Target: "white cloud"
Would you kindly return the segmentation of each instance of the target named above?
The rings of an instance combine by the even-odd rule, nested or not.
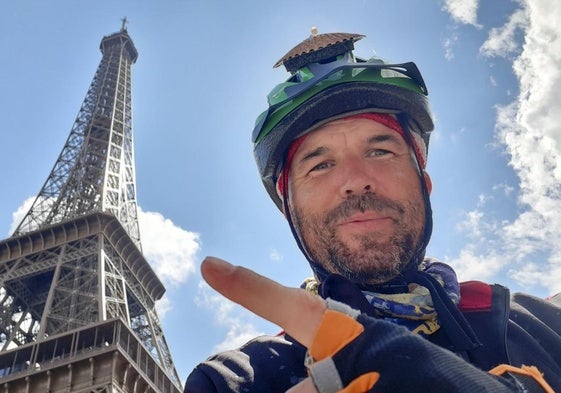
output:
[[[162,318],[173,308],[171,302],[165,293],[164,296],[159,300],[155,303],[157,313],[160,319],[161,318]]]
[[[540,281],[542,274],[539,270],[540,270],[536,263],[529,263],[521,268],[513,271],[511,271],[511,276],[521,284],[526,286],[530,286]]]
[[[228,329],[225,339],[213,347],[213,353],[216,353],[236,348],[244,344],[257,336],[265,334],[257,330],[254,325],[247,321],[254,317],[249,311],[237,305],[211,289],[203,280],[199,284],[199,290],[195,302],[198,307],[214,311],[216,323]]]
[[[218,353],[237,348],[263,333],[257,331],[252,324],[243,322],[239,319],[233,319],[228,332],[225,339],[220,343],[213,348],[213,353]]]
[[[494,234],[499,231],[500,224],[486,214],[484,210],[487,202],[494,198],[491,196],[487,196],[481,193],[478,197],[477,209],[464,213],[464,220],[460,222],[456,225],[456,229],[466,234],[466,236],[472,240],[472,242],[479,242],[477,243],[485,242],[490,234]]]
[[[11,236],[18,226],[20,224],[31,207],[36,197],[34,196],[28,198],[17,208],[15,212],[12,213],[12,220],[9,231],[9,236]]]
[[[506,24],[500,27],[491,29],[487,39],[480,48],[480,52],[485,56],[500,56],[505,57],[516,52],[519,47],[519,44],[516,35],[523,29],[527,27],[528,21],[528,16],[526,10],[522,9],[519,9],[512,14]]]
[[[458,35],[456,32],[452,32],[450,36],[443,41],[443,45],[445,53],[445,56],[446,60],[450,61],[454,59],[455,55],[453,50],[458,40]]]
[[[561,35],[558,30],[561,17],[561,3],[555,0],[537,2],[526,1],[523,9],[515,11],[505,26],[492,32],[482,48],[482,53],[488,56],[510,56],[514,51],[514,30],[519,28],[525,39],[518,56],[513,62],[513,69],[519,81],[520,93],[510,104],[497,108],[496,138],[509,154],[511,166],[519,179],[519,192],[517,198],[521,212],[516,218],[510,221],[499,222],[480,214],[472,213],[460,228],[472,235],[470,242],[453,263],[464,274],[478,271],[484,278],[488,272],[506,274],[524,287],[540,286],[552,293],[561,291],[561,176],[561,111],[557,110],[561,97]]]
[[[492,195],[480,194],[478,196],[478,207],[483,207],[491,200],[495,198]]]
[[[482,220],[484,216],[484,211],[475,210],[465,213],[465,219],[457,224],[457,229],[468,234],[471,237],[477,239],[481,238],[482,234],[482,225],[485,221]]]
[[[506,197],[508,197],[512,195],[514,191],[514,187],[513,187],[505,182],[502,182],[502,183],[494,185],[492,189],[494,190],[492,191],[502,191]]]
[[[174,224],[171,220],[156,212],[145,212],[139,208],[139,223],[144,256],[148,260],[160,279],[166,284],[177,285],[185,281],[191,274],[195,272],[196,260],[196,255],[200,248],[200,238],[199,234],[188,231]]]
[[[460,254],[457,258],[447,261],[454,269],[460,281],[474,280],[474,279],[486,281],[490,279],[499,272],[505,265],[505,260],[498,255],[492,254],[483,255],[477,252],[476,248],[473,244],[461,250]]]
[[[269,258],[269,259],[276,262],[281,261],[282,261],[284,257],[283,256],[277,249],[273,249],[270,251]]]
[[[528,2],[525,9],[528,20],[523,50],[519,57],[514,61],[513,68],[520,82],[520,94],[512,104],[499,109],[497,129],[499,138],[504,144],[511,157],[510,163],[519,177],[521,191],[518,199],[525,211],[505,228],[505,234],[512,242],[514,248],[527,255],[538,252],[545,253],[546,260],[540,262],[539,267],[531,272],[542,272],[540,282],[552,291],[561,291],[561,282],[550,277],[557,277],[561,268],[561,180],[561,128],[561,112],[556,109],[561,101],[561,36],[559,32],[559,20],[561,20],[561,3],[554,0],[536,2]]]
[[[445,0],[445,3],[443,7],[445,11],[450,13],[451,17],[457,22],[463,24],[467,24],[472,25],[479,28],[480,26],[477,22],[477,13],[479,2],[479,0]]]

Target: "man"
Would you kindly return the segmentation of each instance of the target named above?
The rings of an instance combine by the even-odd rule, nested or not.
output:
[[[429,137],[433,124],[422,77],[414,63],[388,64],[379,59],[362,60],[351,53],[360,35],[336,33],[311,36],[280,60],[293,75],[269,94],[269,108],[258,120],[253,136],[256,160],[267,191],[286,218],[298,244],[311,265],[315,279],[305,283],[306,290],[286,288],[255,273],[214,258],[206,258],[201,270],[208,283],[227,297],[284,328],[286,333],[276,337],[258,337],[239,349],[216,355],[196,367],[187,380],[185,392],[516,392],[561,392],[561,300],[557,296],[546,302],[526,295],[516,295],[510,300],[507,288],[476,282],[459,284],[451,267],[424,256],[432,226],[430,202],[431,179],[425,171]]]

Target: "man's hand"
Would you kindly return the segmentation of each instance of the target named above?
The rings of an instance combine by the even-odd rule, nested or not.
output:
[[[285,287],[248,269],[232,265],[215,257],[208,257],[202,262],[201,269],[202,275],[210,286],[229,299],[241,305],[258,315],[280,326],[290,335],[307,348],[311,345],[324,313],[327,308],[325,301],[320,297],[309,294],[305,290]],[[290,393],[313,393],[317,392],[311,379],[307,379],[290,389]]]
[[[346,305],[333,301],[326,301],[301,289],[289,288],[245,268],[234,266],[217,258],[207,257],[203,262],[201,267],[202,275],[209,285],[229,299],[241,305],[258,315],[282,327],[285,331],[308,349],[310,354],[316,362],[310,366],[309,372],[311,376],[289,389],[289,393],[317,393],[319,388],[322,392],[360,393],[369,391],[379,378],[378,372],[368,370],[357,375],[346,373],[345,380],[341,380],[336,361],[333,357],[341,350],[352,343],[354,350],[363,350],[363,344],[355,341],[364,331],[364,326],[355,319],[360,313]],[[343,361],[348,365],[348,360]]]
[[[314,296],[301,289],[285,287],[278,283],[243,267],[232,265],[215,257],[208,257],[202,262],[201,271],[204,278],[210,286],[229,299],[241,305],[256,314],[281,327],[290,335],[303,345],[309,347],[317,330],[327,306],[324,300],[318,296]]]

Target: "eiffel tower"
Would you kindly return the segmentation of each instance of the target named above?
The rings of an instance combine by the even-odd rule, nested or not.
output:
[[[131,67],[139,56],[123,21],[120,31],[103,38],[100,45],[102,58],[65,144],[51,172],[28,212],[11,237],[0,242],[0,393],[46,393],[69,392],[92,393],[113,392],[180,393],[182,388],[155,309],[155,302],[163,296],[165,288],[142,254],[137,212],[133,142],[131,90]]]

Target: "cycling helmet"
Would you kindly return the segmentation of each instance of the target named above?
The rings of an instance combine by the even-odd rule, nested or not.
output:
[[[276,182],[285,163],[286,155],[292,142],[299,137],[326,122],[353,114],[373,112],[394,114],[404,130],[408,131],[423,148],[425,157],[416,156],[423,168],[430,134],[434,126],[427,98],[428,91],[416,65],[412,62],[396,64],[387,62],[377,57],[366,60],[353,55],[354,43],[365,36],[358,34],[340,33],[318,34],[312,29],[312,35],[290,51],[276,63],[275,68],[283,64],[291,74],[289,79],[275,87],[268,95],[269,108],[258,117],[253,133],[254,153],[260,175],[267,191],[277,206],[282,210],[282,201],[276,191]]]

